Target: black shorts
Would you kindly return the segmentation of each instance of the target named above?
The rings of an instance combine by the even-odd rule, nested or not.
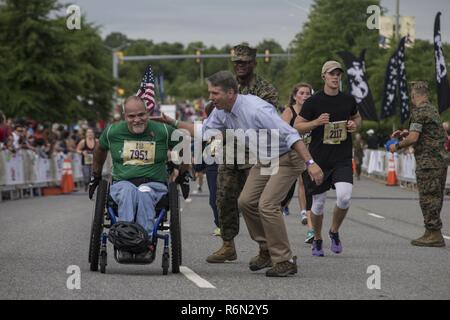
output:
[[[293,197],[295,191],[296,183],[297,185],[297,180],[296,180],[291,187],[291,188],[288,193],[284,200],[282,201],[281,205],[282,207],[286,206]],[[309,211],[311,210],[312,206],[312,194],[309,194],[307,191],[304,179],[302,179],[303,183],[305,187],[306,206],[306,210]]]
[[[302,175],[305,187],[305,194],[314,195],[320,194],[325,192],[332,188],[335,189],[335,183],[340,182],[345,182],[353,184],[353,174],[351,161],[347,163],[341,163],[337,164],[332,168],[322,168],[324,175],[324,179],[321,185],[317,186],[311,179],[307,171],[304,171]]]

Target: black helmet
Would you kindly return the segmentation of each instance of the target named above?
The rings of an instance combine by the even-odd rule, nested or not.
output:
[[[122,222],[122,221],[114,224],[110,229],[108,236],[109,241],[113,244],[115,248],[122,251],[126,251],[134,253],[140,253],[148,250],[148,246],[150,242],[149,236],[147,232],[141,225],[134,222]]]

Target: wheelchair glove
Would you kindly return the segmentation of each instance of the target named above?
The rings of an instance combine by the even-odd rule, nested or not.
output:
[[[187,199],[189,197],[190,187],[189,182],[192,177],[189,171],[185,171],[185,172],[181,174],[176,178],[175,182],[180,185],[180,186],[182,193],[184,199]]]
[[[92,176],[90,180],[89,187],[89,199],[92,200],[94,193],[101,180],[102,177],[100,176]]]

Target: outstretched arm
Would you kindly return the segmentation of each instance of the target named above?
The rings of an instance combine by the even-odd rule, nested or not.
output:
[[[318,127],[327,123],[329,123],[329,114],[327,113],[322,113],[317,119],[310,121],[298,115],[294,124],[294,128],[297,129],[300,133],[304,133],[309,132]]]
[[[103,166],[105,162],[107,155],[107,150],[103,149],[100,145],[101,144],[97,144],[94,150],[93,161],[92,171],[92,175],[96,177],[101,177],[102,173]]]
[[[101,144],[97,144],[94,150],[93,162],[92,169],[92,176],[90,180],[89,187],[89,199],[92,199],[95,191],[101,180],[102,176],[102,172],[103,166],[107,156],[107,150],[103,149],[100,145]]]
[[[195,129],[194,123],[176,120],[170,117],[163,113],[158,117],[150,117],[151,120],[161,122],[172,126],[178,129],[183,129],[187,130],[190,134],[190,135],[194,137]]]

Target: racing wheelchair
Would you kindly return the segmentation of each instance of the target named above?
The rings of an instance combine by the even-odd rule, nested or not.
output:
[[[163,275],[167,275],[169,268],[170,252],[171,250],[172,273],[179,273],[182,259],[181,233],[180,222],[179,197],[178,189],[176,183],[172,182],[168,186],[168,193],[162,197],[155,207],[155,221],[152,234],[149,243],[149,254],[147,260],[127,261],[126,262],[118,260],[118,250],[114,247],[114,257],[117,262],[123,264],[151,264],[155,258],[158,239],[164,241],[164,245],[162,257],[162,263]],[[97,189],[94,212],[92,222],[89,250],[90,271],[97,271],[100,266],[100,273],[105,273],[107,264],[107,253],[108,231],[117,221],[118,215],[117,206],[109,195],[109,189],[110,185],[108,181],[102,179]]]

